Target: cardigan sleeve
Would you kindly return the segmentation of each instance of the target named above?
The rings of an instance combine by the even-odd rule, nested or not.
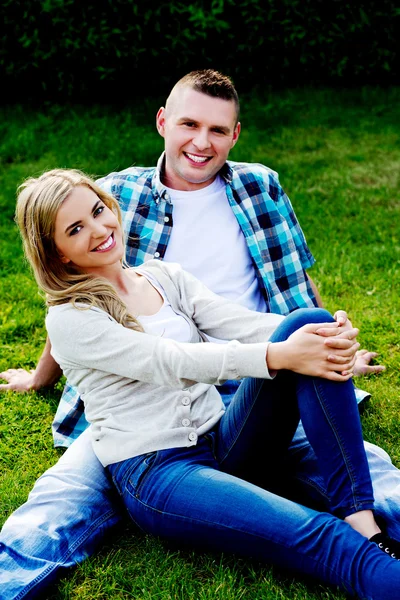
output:
[[[70,304],[50,308],[46,321],[46,326],[52,346],[52,355],[64,371],[71,369],[88,369],[99,370],[135,380],[183,389],[197,382],[219,384],[228,379],[239,379],[243,377],[271,378],[267,367],[266,358],[268,341],[250,344],[241,344],[235,340],[225,344],[197,343],[181,343],[125,328],[100,309],[85,307],[76,308]]]
[[[210,290],[197,278],[185,270],[177,263],[163,263],[158,260],[151,260],[137,270],[151,270],[163,286],[171,302],[172,296],[177,296],[180,308],[196,325],[200,331],[216,338],[224,340],[237,340],[243,344],[266,342],[278,325],[284,320],[285,316],[274,313],[261,313],[250,310],[243,306],[223,298]]]

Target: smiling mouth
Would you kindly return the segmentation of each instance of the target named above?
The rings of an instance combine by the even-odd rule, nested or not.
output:
[[[95,248],[90,251],[92,252],[101,252],[109,250],[114,244],[115,246],[114,234],[112,233],[107,239],[107,240]]]
[[[198,156],[187,152],[183,152],[184,155],[191,161],[199,165],[205,164],[210,161],[213,157],[211,156]]]

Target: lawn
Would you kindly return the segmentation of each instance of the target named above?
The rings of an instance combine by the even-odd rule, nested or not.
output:
[[[263,163],[279,172],[281,184],[289,196],[317,262],[310,272],[329,311],[344,308],[361,331],[359,339],[364,347],[379,352],[379,361],[387,366],[385,373],[356,382],[374,395],[361,412],[365,438],[382,446],[400,468],[400,296],[400,88],[382,89],[371,88],[355,90],[298,90],[242,95],[242,135],[230,158]],[[0,341],[0,371],[10,367],[34,368],[45,341],[44,306],[22,255],[20,241],[13,221],[16,187],[24,178],[54,167],[75,167],[97,176],[133,165],[154,165],[163,148],[162,140],[155,131],[154,116],[162,100],[155,98],[128,106],[100,106],[57,105],[0,107]],[[107,599],[164,600],[234,600],[345,599],[339,592],[232,556],[206,555],[177,551],[128,527],[115,533],[96,555],[64,577],[43,599],[103,600]],[[62,388],[62,381],[54,389],[26,395],[7,393],[0,395],[0,524],[23,502],[37,477],[57,460],[62,451],[52,448],[51,423]]]

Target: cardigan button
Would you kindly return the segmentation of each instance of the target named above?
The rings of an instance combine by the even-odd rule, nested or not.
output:
[[[182,403],[184,406],[188,406],[190,403],[190,398],[185,396],[186,397],[182,398]]]
[[[185,427],[189,427],[191,423],[191,421],[189,419],[185,418],[182,421],[182,425]]]
[[[191,432],[188,437],[191,442],[196,441],[198,436],[197,435],[195,432]]]

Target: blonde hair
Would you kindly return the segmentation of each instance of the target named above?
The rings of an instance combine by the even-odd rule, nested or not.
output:
[[[55,169],[46,172],[37,178],[29,178],[19,186],[16,210],[16,221],[21,234],[25,255],[30,264],[39,287],[45,293],[47,306],[54,306],[70,302],[75,306],[80,303],[101,308],[109,314],[119,323],[126,327],[142,331],[142,327],[130,313],[110,282],[105,278],[84,272],[75,265],[62,262],[60,255],[54,241],[54,230],[57,211],[76,186],[85,186],[92,190],[107,207],[113,211],[122,227],[121,213],[117,201],[111,196],[98,187],[94,181],[79,170],[71,169]]]

